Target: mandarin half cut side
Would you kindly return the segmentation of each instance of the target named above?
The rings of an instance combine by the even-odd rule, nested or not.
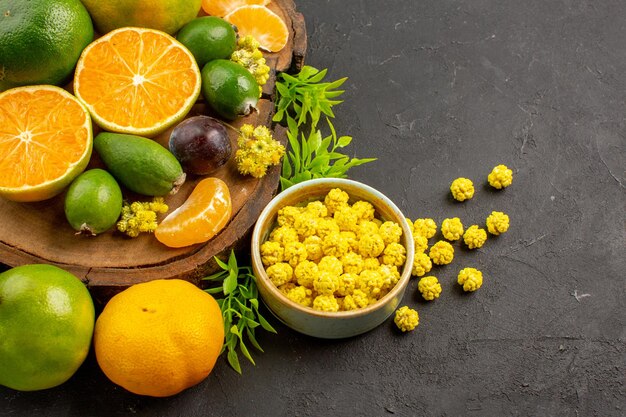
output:
[[[59,87],[44,85],[13,88],[0,94],[0,196],[19,202],[33,202],[48,199],[60,193],[77,176],[85,170],[92,152],[93,136],[91,122],[87,109],[72,95]]]
[[[192,54],[179,42],[168,34],[155,30],[143,28],[125,27],[113,31],[93,42],[83,51],[77,65],[74,81],[74,90],[76,95],[85,105],[96,123],[102,128],[111,132],[124,133],[150,137],[158,134],[182,120],[187,114],[199,96],[201,82],[200,71]]]

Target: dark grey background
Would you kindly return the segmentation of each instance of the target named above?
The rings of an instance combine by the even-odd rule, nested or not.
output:
[[[107,381],[92,356],[66,385],[42,392],[22,393],[0,388],[0,415],[83,416],[423,416],[626,416],[626,259],[626,154],[625,102],[626,98],[626,7],[618,0],[473,0],[469,1],[303,0],[296,2],[306,19],[309,43],[307,64],[329,69],[329,80],[347,76],[345,103],[336,107],[336,131],[355,137],[347,152],[358,157],[379,157],[376,162],[354,169],[349,176],[382,190],[410,217],[432,217],[439,223],[446,217],[459,216],[465,224],[482,223],[492,209],[508,212],[512,229],[474,252],[458,248],[453,264],[433,269],[444,287],[441,298],[431,303],[421,301],[413,280],[403,302],[420,311],[420,326],[411,334],[400,334],[389,321],[368,334],[347,340],[325,341],[302,336],[275,322],[279,335],[258,335],[266,353],[256,355],[256,368],[245,362],[243,377],[230,370],[223,357],[207,380],[173,398],[155,399],[135,396]],[[456,272],[467,265],[483,270],[484,286],[474,294],[464,294],[455,283]],[[501,193],[484,186],[490,169],[501,162],[514,169],[514,184]],[[452,201],[447,190],[451,181],[461,175],[475,180],[476,197],[463,205]]]

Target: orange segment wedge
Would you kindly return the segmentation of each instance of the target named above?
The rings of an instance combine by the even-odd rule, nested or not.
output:
[[[214,16],[223,17],[232,11],[240,7],[248,5],[258,5],[265,6],[270,3],[270,0],[202,0],[202,9],[208,14]]]
[[[146,136],[155,136],[183,119],[199,96],[201,82],[200,71],[192,54],[182,44],[166,33],[151,29],[126,27],[115,30],[91,43],[82,53],[77,65],[74,81],[74,93],[86,106],[95,122],[101,127],[108,131]]]
[[[85,169],[91,156],[93,139],[91,121],[86,108],[73,96],[65,90],[52,86],[43,85],[14,88],[0,94],[0,195],[11,200],[23,202],[41,201],[50,198],[59,193],[77,176]]]
[[[237,8],[224,17],[225,20],[237,27],[240,37],[250,35],[256,39],[259,43],[261,48],[270,52],[277,52],[284,48],[288,42],[289,34],[288,28],[282,18],[266,7],[257,5],[250,5]]]
[[[209,177],[199,182],[185,202],[178,208],[171,213],[160,223],[155,231],[156,239],[167,246],[178,248],[208,241],[223,229],[231,218],[232,206],[229,189],[226,183],[219,178]]]

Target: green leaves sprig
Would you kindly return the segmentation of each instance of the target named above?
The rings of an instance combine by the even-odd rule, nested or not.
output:
[[[334,99],[343,94],[345,90],[336,90],[348,79],[346,77],[330,82],[322,82],[327,73],[327,69],[319,70],[310,66],[304,66],[297,75],[279,74],[279,79],[276,83],[277,93],[277,106],[273,121],[282,122],[286,120],[288,141],[290,150],[283,160],[281,176],[281,191],[297,183],[311,179],[328,177],[346,178],[348,169],[377,159],[375,158],[352,158],[338,151],[352,143],[352,136],[338,136],[330,119],[335,117],[332,107],[343,102]],[[316,127],[323,115],[326,120],[331,134],[324,138],[321,130]],[[307,137],[302,131],[305,124],[310,130]]]
[[[288,129],[287,133],[290,149],[283,161],[281,177],[281,189],[284,190],[297,183],[314,178],[346,178],[348,169],[376,160],[376,158],[352,158],[337,151],[347,146],[352,142],[352,136],[337,136],[334,126],[327,117],[327,121],[330,131],[330,135],[323,138],[320,130],[312,129],[307,137],[300,132],[296,121],[288,116]]]
[[[345,90],[335,90],[346,81],[347,77],[342,78],[332,82],[322,82],[327,73],[327,69],[319,70],[310,66],[304,66],[298,74],[294,76],[284,73],[280,73],[276,85],[278,96],[276,111],[272,121],[280,122],[289,117],[293,117],[298,126],[309,122],[312,129],[316,127],[323,113],[328,118],[334,118],[332,107],[343,102],[334,99],[343,94]]]
[[[253,364],[255,363],[244,341],[244,336],[251,345],[261,352],[264,352],[255,337],[255,328],[260,327],[269,332],[276,333],[276,331],[259,312],[258,290],[256,284],[256,280],[249,266],[239,267],[234,253],[232,250],[227,263],[215,258],[222,271],[202,279],[207,281],[211,281],[219,285],[208,289],[204,291],[216,295],[216,299],[221,309],[224,322],[225,334],[225,341],[221,353],[227,350],[227,357],[229,364],[241,375],[241,368],[237,351],[237,347],[246,358]],[[217,294],[223,294],[224,298],[218,298]]]

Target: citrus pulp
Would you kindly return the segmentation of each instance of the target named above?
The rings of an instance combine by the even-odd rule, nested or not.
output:
[[[214,16],[222,17],[226,15],[230,12],[242,6],[247,5],[262,5],[264,6],[270,3],[270,0],[202,0],[202,9],[208,14]]]
[[[23,85],[47,84],[60,85],[68,81],[82,50],[93,40],[94,34],[93,26],[88,12],[79,0],[39,0],[26,2],[22,0],[0,0],[0,91]]]
[[[238,8],[232,11],[223,18],[236,27],[240,36],[243,37],[249,35],[258,41],[261,49],[271,52],[277,52],[284,48],[288,42],[289,34],[288,28],[282,18],[265,6],[255,5],[246,5]]]
[[[59,193],[77,176],[85,169],[91,156],[93,139],[91,120],[85,107],[73,96],[66,91],[58,87],[42,85],[19,87],[0,93],[0,173],[0,195],[11,200],[23,202],[39,201],[50,198]]]
[[[208,14],[212,16],[216,16],[223,17],[234,10],[242,6],[246,6],[252,4],[256,4],[260,6],[265,6],[269,4],[271,0],[202,0],[202,9]]]
[[[66,381],[76,372],[87,356],[92,337],[94,325],[94,306],[90,295],[84,284],[72,274],[55,266],[42,264],[34,264],[15,267],[0,274],[0,384],[17,390],[30,391],[45,389],[59,385]]]
[[[164,32],[142,28],[120,28],[109,33],[91,43],[83,52],[77,64],[74,80],[74,93],[83,102],[98,125],[108,131],[146,136],[154,136],[183,119],[198,98],[201,84],[200,71],[193,56],[186,47]]]
[[[97,361],[104,373],[115,383],[136,394],[161,397],[174,395],[200,382],[207,377],[213,368],[220,353],[224,340],[224,328],[220,307],[213,297],[187,281],[172,279],[168,280],[157,280],[134,285],[114,296],[106,305],[96,323],[94,335],[94,345]]]

